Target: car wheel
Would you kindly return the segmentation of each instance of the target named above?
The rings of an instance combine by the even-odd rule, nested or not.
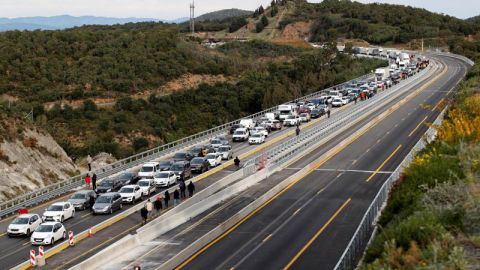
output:
[[[67,235],[66,237],[66,231],[64,231],[62,237],[62,239],[66,239]]]

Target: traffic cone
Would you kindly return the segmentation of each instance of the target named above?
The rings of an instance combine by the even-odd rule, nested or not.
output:
[[[88,236],[89,238],[93,237],[93,233],[91,228],[89,228],[88,232]]]

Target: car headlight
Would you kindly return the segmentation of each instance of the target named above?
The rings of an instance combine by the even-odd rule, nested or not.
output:
[[[111,192],[111,189],[107,189],[107,192]]]
[[[105,211],[109,209],[109,206],[107,206],[102,209]]]

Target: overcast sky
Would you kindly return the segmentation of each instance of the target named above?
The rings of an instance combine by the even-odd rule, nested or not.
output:
[[[50,16],[67,14],[76,16],[87,15],[115,17],[137,17],[167,19],[173,19],[181,17],[188,17],[189,13],[188,6],[191,0],[0,0],[0,17]],[[379,0],[375,1],[365,0],[356,0],[360,2],[379,2],[403,4],[421,7],[440,13],[444,13],[461,18],[465,18],[480,15],[480,0]],[[238,8],[242,9],[253,10],[261,4],[268,5],[271,0],[196,0],[196,14],[200,15],[207,12],[228,8]],[[321,2],[318,0],[313,0],[310,2]]]

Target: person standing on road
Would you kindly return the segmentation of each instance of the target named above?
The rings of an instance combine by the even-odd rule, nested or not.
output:
[[[92,171],[91,164],[93,161],[92,157],[89,155],[88,154],[87,159],[88,170],[90,173],[91,169]]]
[[[327,117],[330,118],[330,110],[328,110],[327,113]]]
[[[190,197],[192,197],[194,193],[195,189],[195,187],[192,180],[191,182],[190,180],[190,182],[187,187],[188,188],[189,196]]]
[[[300,130],[299,126],[297,126],[296,131],[296,136],[299,136],[300,132]]]
[[[152,216],[153,206],[153,204],[150,199],[148,199],[145,206],[146,206],[146,208],[148,212],[148,216]]]
[[[181,199],[185,199],[186,197],[186,186],[184,180],[181,180],[179,184],[180,191],[180,195]]]
[[[95,190],[96,190],[96,189],[97,185],[96,187],[97,175],[94,173],[93,172],[92,179],[92,189]]]
[[[89,201],[89,206],[90,210],[94,211],[93,210],[93,205],[95,204],[95,200],[94,196],[91,196],[90,194]]]
[[[158,197],[157,195],[155,202],[154,201],[154,206],[156,210],[157,214],[159,214],[162,209],[162,205],[161,196],[160,194]]]
[[[238,170],[240,166],[240,160],[237,155],[234,160],[234,163],[237,168]]]
[[[146,207],[146,204],[140,211],[141,216],[143,221],[143,224],[146,224],[147,222],[148,215],[148,211]]]
[[[167,189],[164,194],[165,207],[166,209],[168,208],[168,204],[170,199],[170,195]]]
[[[180,198],[180,194],[179,189],[176,189],[174,192],[173,196],[174,202],[174,207],[178,205],[179,203]]]
[[[91,179],[90,175],[87,173],[84,180],[85,180],[85,183],[88,189],[90,187]]]

